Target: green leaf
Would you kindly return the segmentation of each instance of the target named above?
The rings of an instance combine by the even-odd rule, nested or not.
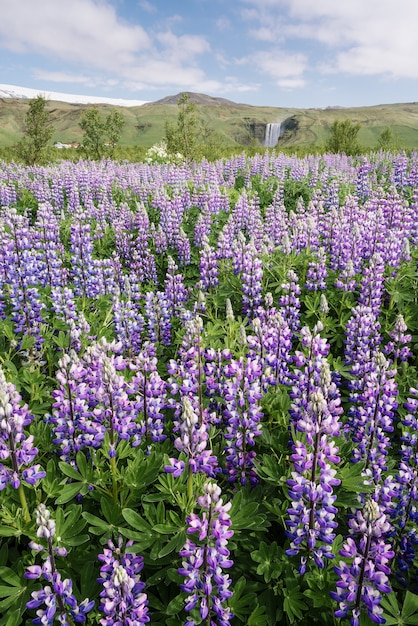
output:
[[[181,595],[179,595],[172,599],[167,606],[166,611],[165,611],[167,615],[174,615],[181,611],[184,606],[184,600]]]
[[[104,531],[108,531],[110,527],[110,526],[107,521],[103,520],[100,518],[94,515],[87,512],[83,512],[82,515],[85,520],[90,524],[91,524],[96,527],[103,529]]]
[[[84,543],[88,542],[90,540],[90,536],[86,534],[82,535],[80,535],[72,537],[66,538],[65,543],[65,544],[71,547],[73,547],[81,545]]]
[[[78,482],[76,483],[72,483],[64,486],[61,491],[61,495],[55,500],[56,504],[63,504],[68,502],[74,498],[77,494],[82,493],[83,483]]]
[[[0,525],[0,536],[10,537],[17,536],[18,534],[17,530],[13,528],[6,526],[2,525],[1,527]]]
[[[131,509],[123,509],[122,514],[124,518],[129,525],[136,530],[142,531],[147,534],[153,534],[153,530],[149,523],[145,520],[135,511]]]
[[[0,579],[8,583],[13,586],[18,587],[22,586],[21,585],[21,581],[18,575],[12,569],[8,567],[3,566],[1,567],[0,568]]]
[[[252,612],[247,621],[247,626],[265,626],[266,622],[266,615],[264,606],[257,606]]]
[[[177,526],[172,525],[162,523],[164,524],[155,524],[153,527],[153,531],[159,534],[171,534],[175,533],[179,530]]]
[[[285,594],[283,606],[284,610],[288,617],[290,623],[294,623],[296,618],[299,620],[301,620],[303,616],[303,611],[308,608],[305,602],[303,601],[304,597],[300,591],[298,586],[291,587],[286,587]]]
[[[404,620],[415,614],[416,619],[418,620],[418,615],[416,615],[418,612],[418,595],[415,594],[407,590],[405,597],[404,603],[402,609],[402,617]],[[409,624],[413,622],[408,622],[404,622]]]
[[[184,546],[186,538],[186,531],[182,530],[169,540],[167,544],[159,551],[158,556],[159,558],[163,558],[172,552],[180,550]]]
[[[74,467],[67,463],[63,462],[59,462],[59,467],[62,473],[66,476],[77,481],[82,481],[82,477],[81,475]]]

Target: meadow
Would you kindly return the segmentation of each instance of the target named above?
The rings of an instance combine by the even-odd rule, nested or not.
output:
[[[40,168],[2,162],[0,181],[0,626],[64,624],[226,626],[418,624],[418,563],[417,559],[418,415],[417,353],[418,345],[418,152],[376,152],[354,158],[339,153],[298,157],[268,150],[252,157],[240,155],[211,162],[150,163],[66,161]]]

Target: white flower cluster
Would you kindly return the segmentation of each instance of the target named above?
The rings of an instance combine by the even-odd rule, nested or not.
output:
[[[183,155],[179,153],[173,154],[169,153],[167,149],[167,145],[164,140],[149,148],[147,152],[145,157],[144,162],[151,165],[154,164],[178,164],[183,163],[184,159]]]

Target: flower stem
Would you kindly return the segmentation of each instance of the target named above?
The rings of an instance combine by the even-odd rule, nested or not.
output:
[[[188,468],[187,487],[187,495],[189,501],[193,498],[193,475],[190,465]]]
[[[24,519],[26,523],[30,522],[31,518],[28,506],[24,489],[24,486],[20,482],[18,489],[19,496],[23,511],[24,517]]]

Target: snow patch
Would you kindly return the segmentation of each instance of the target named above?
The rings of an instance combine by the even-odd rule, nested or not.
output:
[[[110,104],[114,106],[130,107],[137,106],[141,106],[150,101],[141,100],[112,98],[108,98],[100,96],[92,96],[68,94],[57,92],[47,91],[40,89],[34,89],[11,85],[0,84],[0,98],[27,99],[31,99],[35,98],[40,94],[47,100],[57,101],[75,104]]]

